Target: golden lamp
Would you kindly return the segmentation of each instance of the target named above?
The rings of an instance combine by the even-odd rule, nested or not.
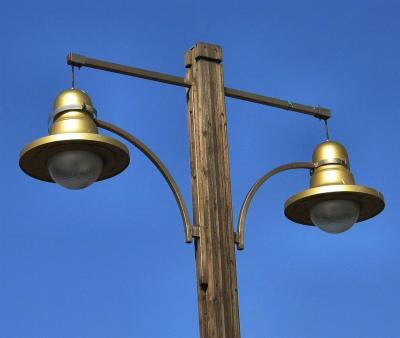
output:
[[[366,220],[380,213],[384,208],[385,204],[383,195],[378,191],[368,187],[357,185],[350,170],[349,163],[349,158],[346,149],[339,142],[327,141],[318,145],[314,151],[312,161],[315,167],[312,171],[310,188],[289,198],[285,204],[285,215],[291,220],[298,223],[309,225],[316,225],[323,230],[332,233],[339,233],[345,231],[351,227],[354,223]]]
[[[67,188],[74,189],[84,188],[96,181],[103,180],[116,175],[125,169],[129,163],[129,151],[125,145],[113,138],[99,134],[95,121],[96,111],[89,96],[83,91],[76,89],[68,89],[59,94],[54,103],[54,112],[51,116],[51,127],[48,136],[35,140],[22,150],[20,158],[20,166],[24,172],[33,177],[47,182],[56,182]]]

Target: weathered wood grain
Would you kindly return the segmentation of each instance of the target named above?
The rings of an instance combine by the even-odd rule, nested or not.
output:
[[[218,46],[203,43],[199,43],[186,54],[185,61],[188,69],[187,78],[192,84],[188,94],[192,188],[194,211],[194,223],[200,227],[200,238],[195,241],[197,267],[200,331],[202,338],[240,338],[240,330],[234,235],[232,205],[229,152],[227,133],[227,123],[222,60],[222,49]]]

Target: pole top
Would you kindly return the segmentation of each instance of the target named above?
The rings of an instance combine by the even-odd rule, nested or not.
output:
[[[193,47],[185,54],[185,64],[186,68],[190,68],[194,61],[202,59],[219,63],[222,62],[223,56],[222,48],[220,46],[203,42],[199,42]]]

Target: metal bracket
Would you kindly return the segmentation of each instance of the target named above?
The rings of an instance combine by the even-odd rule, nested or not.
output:
[[[283,165],[282,165],[270,171],[260,178],[253,186],[247,194],[243,203],[240,211],[238,224],[237,228],[239,229],[235,233],[235,241],[238,250],[244,250],[244,241],[245,223],[249,207],[255,195],[258,190],[268,179],[277,174],[281,172],[293,169],[314,169],[316,164],[309,162],[295,162]]]
[[[330,165],[334,164],[341,165],[348,167],[348,163],[345,159],[337,158],[330,158],[332,159],[327,159],[317,162],[314,163],[316,169],[317,168],[326,165]]]
[[[77,110],[79,111],[83,111],[91,114],[92,117],[95,121],[97,118],[97,110],[93,107],[89,105],[85,104],[81,105],[66,105],[62,106],[54,111],[53,113],[49,115],[48,120],[48,130],[50,130],[51,126],[51,125],[55,119],[58,115],[64,112]]]
[[[192,237],[199,238],[200,238],[200,228],[201,227],[197,226],[192,225],[191,227],[192,233]]]
[[[144,154],[155,166],[163,176],[170,188],[174,196],[180,210],[184,226],[185,239],[186,243],[191,243],[194,237],[199,237],[199,230],[197,226],[193,226],[191,222],[186,204],[182,194],[176,182],[164,164],[155,154],[151,149],[133,135],[118,127],[110,123],[99,120],[95,120],[97,126],[101,128],[112,132],[121,137],[129,142]]]

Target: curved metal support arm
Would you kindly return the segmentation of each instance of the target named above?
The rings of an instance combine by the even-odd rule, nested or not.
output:
[[[271,177],[279,173],[287,170],[296,169],[313,169],[316,167],[314,163],[308,162],[295,162],[283,165],[282,165],[270,171],[263,176],[255,183],[247,194],[245,199],[242,205],[240,212],[238,224],[238,230],[235,236],[235,241],[237,245],[238,250],[244,250],[244,239],[245,223],[248,210],[251,203],[255,194],[262,185]]]
[[[99,120],[96,120],[97,126],[101,128],[112,132],[118,135],[123,138],[129,142],[143,153],[156,167],[160,171],[164,178],[167,182],[174,196],[179,207],[182,218],[184,225],[185,239],[186,243],[191,243],[194,236],[197,237],[198,235],[197,227],[192,226],[189,215],[188,210],[186,205],[182,194],[177,184],[168,170],[161,160],[143,143],[138,139],[129,133],[122,129],[110,123]]]

